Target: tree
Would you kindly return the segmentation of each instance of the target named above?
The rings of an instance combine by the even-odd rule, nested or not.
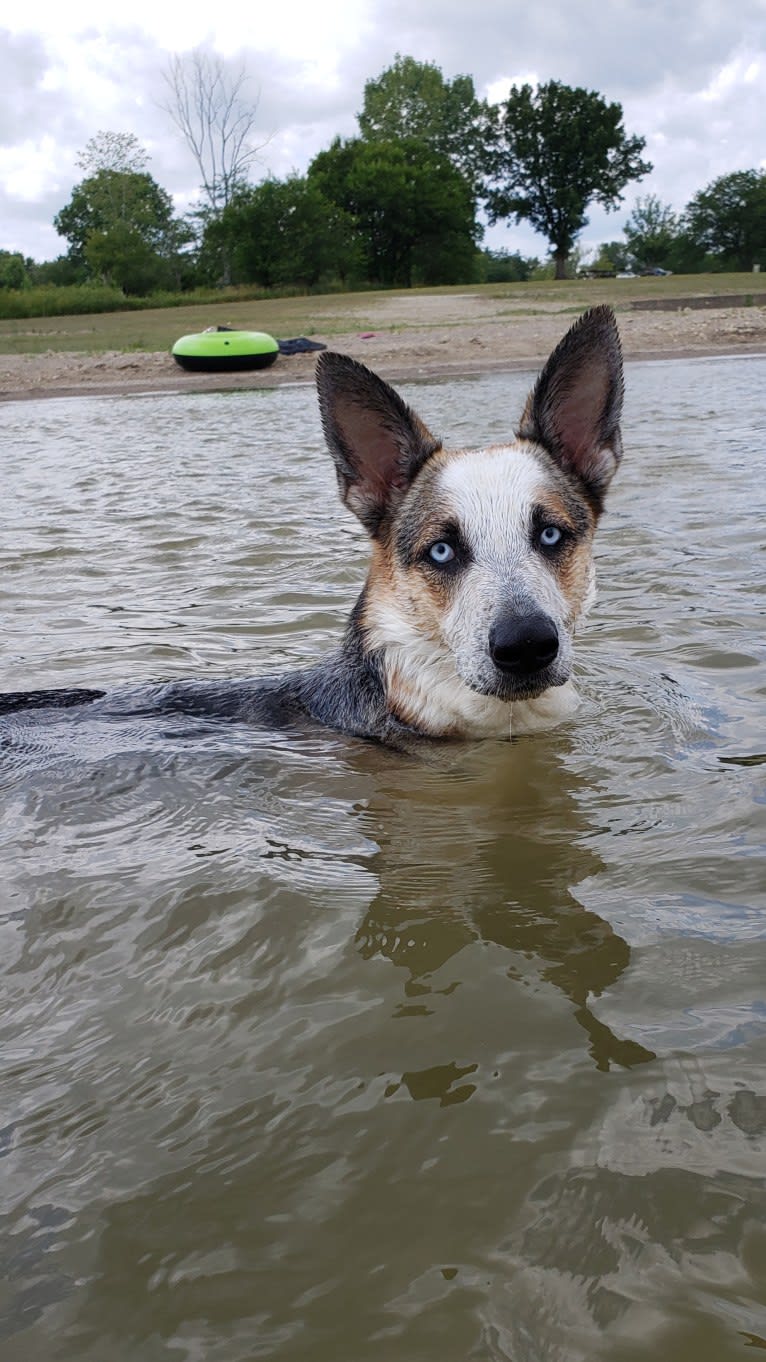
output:
[[[540,265],[539,259],[532,257],[524,257],[518,252],[509,252],[505,249],[496,250],[484,249],[479,253],[478,272],[481,282],[496,283],[526,282]]]
[[[690,201],[683,216],[683,226],[687,235],[698,249],[713,256],[719,268],[751,270],[754,264],[766,265],[766,172],[752,169],[728,174],[716,179]]]
[[[474,276],[476,239],[475,204],[469,184],[445,157],[431,151],[416,138],[403,138],[396,142],[335,139],[330,148],[317,156],[309,168],[309,177],[329,200],[349,214],[358,231],[370,281],[403,286],[470,281]]]
[[[179,282],[181,252],[192,236],[187,227],[173,216],[173,204],[169,194],[146,172],[101,169],[74,187],[70,201],[54,218],[55,230],[69,242],[68,255],[73,264],[116,284],[131,293],[145,293],[154,288]]]
[[[29,282],[29,275],[26,261],[21,253],[7,251],[3,249],[0,253],[0,289],[19,289]]]
[[[85,258],[90,271],[107,283],[122,289],[127,294],[146,295],[162,283],[162,261],[139,231],[123,222],[115,224],[109,231],[95,231],[89,236],[85,248]]]
[[[358,252],[353,225],[343,210],[327,200],[315,182],[296,175],[283,180],[268,179],[257,186],[241,190],[232,200],[219,218],[210,223],[203,244],[203,260],[208,253],[217,261],[224,245],[230,259],[232,282],[256,282],[267,288],[294,285],[311,288],[324,279],[329,282],[359,272]]]
[[[679,233],[679,221],[669,205],[664,203],[655,195],[650,194],[643,198],[639,197],[624,228],[624,232],[631,257],[640,268],[650,269],[655,267],[666,268],[670,266],[672,253]]]
[[[61,255],[51,261],[43,262],[32,262],[29,268],[30,282],[34,284],[53,284],[59,286],[66,286],[77,285],[87,282],[88,276],[88,270],[87,263],[83,260],[78,261],[67,255]]]
[[[147,172],[100,170],[74,187],[70,201],[54,218],[54,225],[59,234],[69,241],[69,255],[77,259],[84,258],[88,241],[94,233],[108,233],[118,226],[133,230],[155,250],[159,248],[173,216],[172,199]]]
[[[256,161],[264,143],[254,141],[258,99],[247,94],[248,77],[244,66],[229,69],[222,59],[197,49],[183,56],[175,55],[164,75],[168,93],[167,102],[162,105],[181,134],[197,165],[201,178],[201,187],[209,214],[219,216],[245,182],[251,165]]]
[[[141,173],[145,171],[150,158],[144,147],[133,134],[107,131],[99,131],[86,145],[76,158],[76,163],[85,173],[87,178],[103,171],[110,171],[116,173]]]
[[[405,138],[414,138],[424,143],[434,152],[445,157],[473,183],[478,177],[483,143],[482,133],[487,105],[477,100],[473,79],[466,75],[458,75],[451,81],[445,79],[440,68],[431,62],[418,62],[414,58],[397,54],[394,63],[383,71],[379,77],[367,81],[364,88],[364,104],[358,119],[361,136],[366,141],[395,141]]]
[[[201,177],[202,205],[195,215],[204,240],[211,223],[218,219],[237,194],[246,186],[248,170],[257,159],[264,143],[254,140],[258,100],[247,93],[248,79],[244,65],[231,69],[220,59],[199,48],[184,56],[174,55],[164,75],[169,97],[162,106],[180,132],[197,165]],[[224,235],[213,233],[208,239],[208,244],[218,236],[221,254],[216,266],[220,282],[227,286],[231,281],[231,264]]]
[[[619,205],[625,184],[650,172],[652,165],[640,159],[646,139],[627,136],[622,123],[623,110],[618,103],[607,103],[598,93],[552,81],[533,89],[530,85],[513,86],[506,102],[489,109],[485,163],[487,178],[487,204],[491,222],[512,216],[517,223],[525,219],[548,240],[555,264],[556,279],[566,277],[567,261],[578,233],[587,225],[586,208],[593,201],[612,211]]]
[[[618,273],[628,270],[631,266],[631,258],[629,250],[625,242],[617,241],[603,242],[599,247],[597,258],[594,264],[593,269],[611,269]]]

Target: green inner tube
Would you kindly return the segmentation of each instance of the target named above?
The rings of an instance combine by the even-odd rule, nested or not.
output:
[[[278,342],[268,333],[251,331],[219,329],[183,336],[173,345],[171,353],[178,364],[186,370],[216,371],[258,369],[269,367],[276,359],[279,353]]]

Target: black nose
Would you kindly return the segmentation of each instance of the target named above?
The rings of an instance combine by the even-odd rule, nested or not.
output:
[[[489,643],[490,654],[495,665],[503,672],[519,676],[529,676],[543,669],[553,662],[558,652],[559,642],[557,629],[552,620],[543,614],[537,614],[524,617],[514,617],[500,621],[490,630]]]

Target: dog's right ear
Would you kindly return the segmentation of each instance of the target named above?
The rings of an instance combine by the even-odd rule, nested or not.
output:
[[[318,358],[316,373],[318,395],[324,433],[335,464],[342,501],[357,515],[372,537],[376,536],[383,522],[399,503],[422,466],[441,446],[416,415],[393,389],[365,366],[342,354],[326,351]]]

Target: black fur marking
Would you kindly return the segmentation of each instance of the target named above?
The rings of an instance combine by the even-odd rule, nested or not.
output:
[[[551,563],[556,563],[571,551],[576,541],[576,537],[566,525],[562,524],[541,508],[537,508],[533,512],[530,537],[533,546],[542,556],[545,560]],[[561,532],[561,537],[555,545],[547,546],[541,542],[540,535],[543,529],[554,524]]]
[[[560,546],[584,538],[592,526],[592,520],[581,501],[571,493],[562,496],[566,514],[566,520],[553,514],[547,506],[539,505],[533,508],[531,520],[531,535],[533,542],[537,542],[540,532],[547,526],[556,524],[563,532],[564,538]]]
[[[449,519],[440,524],[429,517],[427,525],[423,524],[422,514],[415,512],[397,525],[395,548],[397,556],[404,567],[409,568],[419,565],[428,567],[439,575],[456,571],[466,566],[472,559],[472,554],[462,535],[459,525],[455,520]],[[455,551],[455,558],[445,565],[436,564],[428,557],[428,551],[433,544],[442,541],[448,543]]]
[[[0,714],[16,712],[28,709],[49,707],[60,708],[69,708],[90,703],[104,697],[107,692],[100,690],[82,689],[72,690],[49,690],[10,692],[0,693]]]

